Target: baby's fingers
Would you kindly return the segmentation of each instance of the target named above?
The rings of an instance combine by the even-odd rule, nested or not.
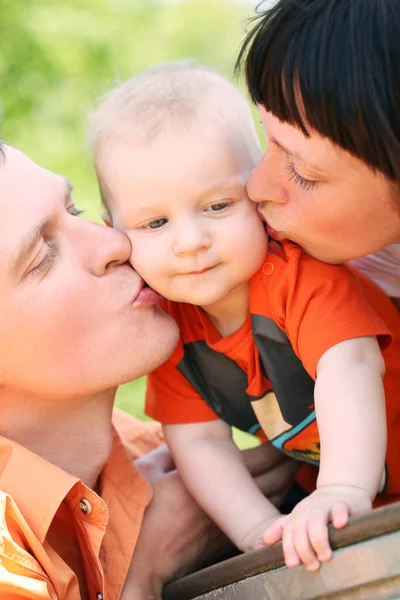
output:
[[[305,514],[304,517],[294,519],[290,525],[292,526],[285,528],[283,538],[283,545],[286,565],[291,567],[297,565],[299,559],[303,562],[307,570],[311,571],[315,571],[319,569],[320,565],[319,561],[310,540],[308,528],[308,519]]]
[[[283,530],[289,518],[289,515],[285,515],[274,522],[272,524],[265,532],[263,536],[264,543],[268,545],[272,545],[276,543],[282,539]]]
[[[318,560],[322,562],[330,560],[332,556],[332,551],[330,547],[328,531],[329,511],[325,512],[316,513],[309,517],[308,522],[308,533],[311,544],[317,556]]]
[[[338,502],[332,506],[331,511],[331,517],[334,528],[344,528],[347,524],[349,519],[350,509],[347,503],[343,502]]]

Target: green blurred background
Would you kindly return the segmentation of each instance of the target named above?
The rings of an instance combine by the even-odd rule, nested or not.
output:
[[[217,68],[231,79],[235,59],[245,32],[247,18],[254,13],[255,2],[250,0],[1,0],[0,5],[0,135],[42,165],[71,179],[75,188],[74,196],[78,207],[85,210],[90,219],[99,219],[100,207],[98,192],[89,153],[85,146],[85,115],[98,96],[117,82],[155,64],[176,59],[192,57]],[[119,406],[143,418],[142,410],[145,381],[141,380],[121,387],[116,401]],[[240,437],[240,444],[249,443]]]

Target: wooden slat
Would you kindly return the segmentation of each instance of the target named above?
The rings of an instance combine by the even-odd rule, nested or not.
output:
[[[400,598],[400,530],[372,539],[335,550],[333,560],[323,563],[318,572],[308,572],[303,565],[292,569],[285,567],[262,573],[196,597],[196,600],[337,600],[391,600]]]
[[[247,553],[202,570],[172,583],[165,588],[163,596],[164,600],[190,600],[195,597],[256,575],[284,566],[284,562],[281,543],[270,547]],[[337,549],[380,536],[390,532],[400,530],[400,503],[395,503],[372,511],[359,517],[353,517],[346,528],[339,530],[329,527],[329,536],[332,549]]]

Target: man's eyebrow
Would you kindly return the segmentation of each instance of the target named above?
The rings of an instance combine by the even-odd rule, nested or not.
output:
[[[65,187],[65,196],[68,197],[72,192],[74,188],[70,180],[66,177],[64,177]]]
[[[299,153],[293,150],[286,148],[283,144],[273,137],[269,137],[268,140],[275,145],[286,154],[289,156],[296,158],[309,166],[314,169],[321,172],[324,170],[316,164],[311,162]]]
[[[47,218],[41,221],[34,230],[29,233],[22,241],[17,251],[15,260],[13,262],[13,271],[17,273],[18,272],[37,243],[49,222]]]

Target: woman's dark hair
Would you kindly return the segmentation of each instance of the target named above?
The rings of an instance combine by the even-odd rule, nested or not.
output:
[[[251,30],[243,43],[236,66],[238,71],[243,63],[247,82],[253,102],[262,105],[282,121],[297,126],[307,135],[313,129],[362,160],[371,167],[380,171],[393,181],[400,184],[400,0],[280,0],[272,8],[262,11],[260,4]]]

